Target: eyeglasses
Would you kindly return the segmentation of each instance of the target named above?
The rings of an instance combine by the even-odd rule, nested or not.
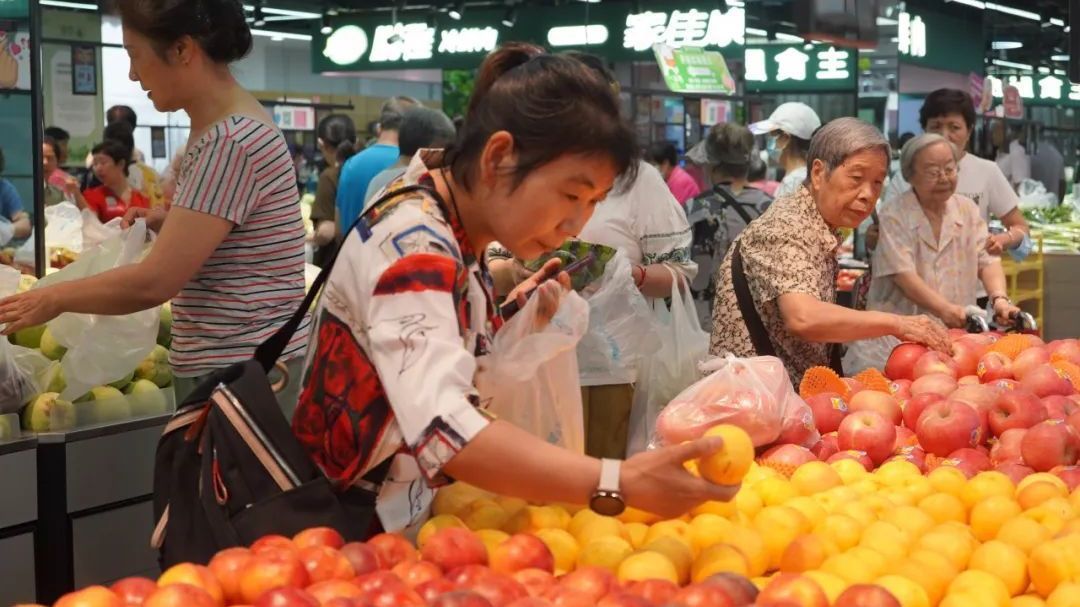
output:
[[[959,169],[957,165],[949,165],[944,167],[938,166],[932,166],[925,169],[922,174],[929,179],[935,181],[939,180],[943,177],[951,179],[957,176]]]

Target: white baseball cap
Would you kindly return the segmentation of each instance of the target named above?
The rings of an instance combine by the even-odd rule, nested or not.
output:
[[[775,131],[780,131],[801,139],[810,140],[815,132],[822,124],[820,119],[813,109],[804,103],[796,102],[788,102],[777,107],[768,119],[749,125],[750,130],[756,135],[766,134]]]

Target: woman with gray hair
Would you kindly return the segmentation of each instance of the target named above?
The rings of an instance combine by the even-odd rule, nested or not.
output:
[[[721,285],[714,308],[714,323],[710,351],[714,355],[732,354],[736,356],[774,355],[781,359],[795,384],[811,366],[830,366],[841,373],[839,343],[885,336],[922,343],[946,353],[951,350],[944,326],[927,316],[908,316],[892,313],[853,310],[835,304],[839,228],[855,228],[873,212],[886,176],[890,157],[889,144],[875,127],[854,118],[839,118],[822,127],[812,138],[808,156],[808,178],[796,194],[778,199],[735,240],[720,269]]]
[[[905,145],[901,154],[901,172],[912,187],[880,213],[880,239],[873,257],[873,277],[868,298],[868,309],[905,314],[926,314],[936,317],[949,327],[965,327],[967,307],[975,305],[979,280],[984,285],[999,319],[1005,319],[1018,310],[1006,296],[1006,282],[1000,259],[988,253],[985,247],[989,230],[976,204],[970,198],[957,194],[959,150],[941,135],[930,133],[913,138]]]

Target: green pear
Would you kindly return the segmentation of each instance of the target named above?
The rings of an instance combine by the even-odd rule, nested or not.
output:
[[[172,337],[171,332],[173,321],[170,302],[167,302],[160,306],[159,313],[160,320],[158,330],[157,343],[166,348],[170,346]]]
[[[122,392],[111,386],[98,386],[93,388],[75,403],[77,417],[79,425],[87,425],[125,420],[132,418],[132,412],[130,404]]]
[[[61,400],[58,393],[45,393],[40,395],[24,408],[22,414],[22,423],[23,429],[34,432],[44,432],[69,430],[75,426],[76,417],[75,407],[72,402]]]
[[[19,346],[31,349],[36,349],[40,348],[43,334],[46,330],[45,325],[39,325],[22,329],[13,334],[12,339],[12,343]]]
[[[134,370],[123,377],[109,384],[112,387],[122,391],[131,383],[134,377]]]
[[[141,362],[136,369],[133,378],[152,381],[159,387],[164,388],[171,384],[173,379],[171,368],[168,362],[168,350],[157,344],[148,357]]]
[[[49,329],[45,328],[40,338],[40,349],[43,355],[52,360],[60,360],[66,352],[67,348],[58,343],[52,335]]]
[[[131,382],[124,391],[130,404],[133,416],[139,417],[163,414],[168,411],[168,403],[164,391],[153,382],[149,380],[142,379]]]

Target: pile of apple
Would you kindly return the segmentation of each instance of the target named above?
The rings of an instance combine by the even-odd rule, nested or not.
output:
[[[952,357],[912,343],[899,344],[891,353],[883,373],[891,382],[887,391],[867,389],[854,380],[846,380],[847,393],[826,392],[807,398],[821,441],[809,450],[793,445],[778,445],[762,456],[761,462],[785,469],[816,459],[829,462],[847,458],[861,462],[868,470],[894,459],[908,460],[925,472],[940,466],[956,466],[969,477],[986,470],[999,470],[1017,481],[1032,472],[1053,472],[1074,488],[1080,481],[1080,396],[1070,376],[1080,369],[1080,342],[1073,339],[1044,343],[1037,336],[1006,335],[1010,348],[994,348],[998,335],[955,333]],[[1015,351],[1013,358],[999,350]]]

